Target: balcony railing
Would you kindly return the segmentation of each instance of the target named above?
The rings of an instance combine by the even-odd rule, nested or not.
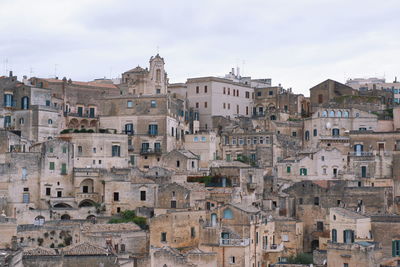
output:
[[[132,145],[128,145],[128,151],[134,151],[134,146]]]
[[[268,246],[268,245],[263,247],[263,250],[266,252],[279,252],[284,250],[284,244],[282,243],[278,245],[276,244],[272,244]]]
[[[357,151],[359,152],[355,151],[357,152],[349,152],[349,156],[364,157],[374,156],[373,152]]]
[[[145,149],[141,149],[140,154],[143,155],[157,154],[161,154],[162,152],[161,148],[157,149],[154,149],[149,148]]]
[[[98,116],[90,114],[86,114],[82,113],[83,114],[78,113],[66,112],[64,112],[64,116],[76,117],[89,118],[97,119],[98,117]]]
[[[95,192],[90,193],[86,193],[81,192],[77,193],[76,194],[76,199],[78,202],[82,200],[88,199],[94,201],[94,202],[98,202],[99,198],[99,194]]]
[[[255,190],[257,188],[257,184],[255,183],[248,183],[247,185],[249,190]]]
[[[220,246],[248,246],[250,243],[249,239],[225,239],[221,238],[220,241]]]

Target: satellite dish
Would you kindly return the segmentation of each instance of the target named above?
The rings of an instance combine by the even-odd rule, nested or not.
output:
[[[326,125],[326,129],[331,129],[332,126],[330,122],[327,122]]]

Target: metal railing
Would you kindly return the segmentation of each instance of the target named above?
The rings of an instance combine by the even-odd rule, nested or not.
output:
[[[221,238],[220,241],[220,246],[248,246],[250,243],[249,239],[225,239]]]
[[[357,156],[361,157],[370,156],[374,156],[373,152],[359,151],[355,151],[357,152],[349,152],[349,156]]]

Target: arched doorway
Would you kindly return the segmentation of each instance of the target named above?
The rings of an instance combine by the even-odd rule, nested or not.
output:
[[[79,204],[78,206],[79,208],[84,207],[93,207],[95,204],[95,202],[91,200],[85,199],[87,200],[82,200]]]
[[[313,251],[319,248],[319,240],[313,240],[311,243],[311,247],[312,251]]]
[[[71,219],[70,215],[66,214],[64,214],[61,216],[61,220],[70,220]]]
[[[94,183],[92,179],[87,179],[83,180],[80,184],[80,191],[83,193],[92,193],[94,190],[93,185]]]
[[[40,226],[44,224],[45,220],[46,219],[42,216],[41,215],[37,216],[34,220],[34,225],[36,225]]]
[[[73,207],[65,203],[58,203],[53,206],[55,208],[61,208],[59,209],[66,208],[71,208]]]

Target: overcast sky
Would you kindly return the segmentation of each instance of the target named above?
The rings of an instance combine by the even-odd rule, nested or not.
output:
[[[150,56],[156,55],[158,46],[160,55],[165,59],[170,82],[184,82],[188,77],[222,76],[233,67],[240,66],[242,74],[256,78],[272,78],[274,86],[280,83],[286,88],[292,87],[294,91],[308,95],[309,88],[328,78],[343,82],[350,77],[386,76],[388,81],[392,81],[396,75],[400,75],[400,0],[371,1],[327,0],[264,0],[228,1],[214,0],[206,1],[174,0],[150,1],[118,0],[0,0],[0,43],[1,75],[11,68],[17,76],[62,77],[85,81],[103,77],[117,77],[123,72],[138,65],[146,67]]]

